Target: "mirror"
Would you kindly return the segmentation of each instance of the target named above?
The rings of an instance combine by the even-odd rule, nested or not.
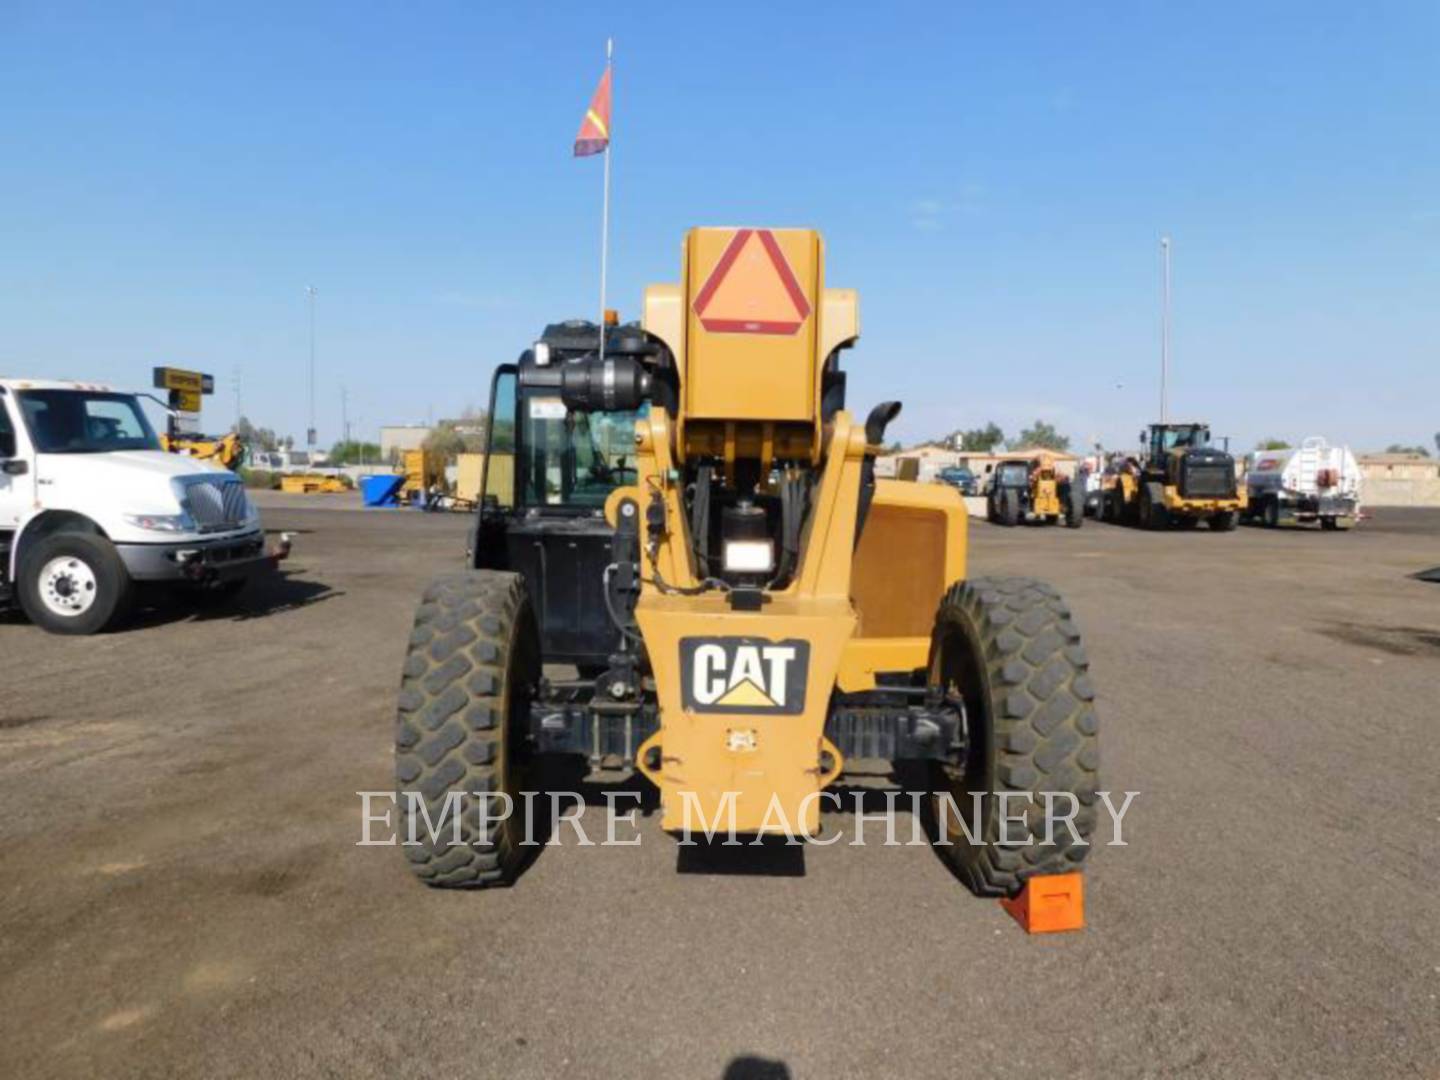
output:
[[[25,475],[28,471],[28,462],[22,459],[9,458],[0,462],[0,472],[6,475],[15,476]]]

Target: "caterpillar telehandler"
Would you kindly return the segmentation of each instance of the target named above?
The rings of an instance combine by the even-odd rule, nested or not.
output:
[[[1166,529],[1173,525],[1192,529],[1203,520],[1215,531],[1232,531],[1249,504],[1245,489],[1238,486],[1234,458],[1227,452],[1210,445],[1210,426],[1201,423],[1153,424],[1140,437],[1145,449],[1141,458],[1127,457],[1115,462],[1103,478],[1102,516],[1113,523],[1132,524],[1148,529]]]
[[[934,837],[957,875],[980,895],[1015,895],[1030,876],[1077,870],[1096,818],[1097,724],[1086,657],[1072,613],[1053,587],[1029,578],[968,575],[966,509],[954,489],[875,479],[875,459],[898,403],[878,404],[860,424],[846,410],[840,355],[860,334],[856,292],[824,286],[822,237],[807,229],[694,228],[683,241],[680,283],[647,288],[641,325],[556,324],[493,378],[485,474],[466,567],[436,578],[421,599],[403,668],[396,733],[399,830],[413,872],[432,886],[506,885],[524,868],[539,762],[553,753],[637,771],[658,787],[663,830],[815,836],[824,797],[854,758],[887,759],[928,775]],[[1056,792],[1075,809],[1073,834],[1060,827],[1050,846],[1041,837],[1039,796],[1026,809],[1025,792]],[[471,812],[464,795],[492,808]]]
[[[987,519],[993,523],[1011,526],[1029,521],[1055,525],[1063,519],[1068,528],[1080,528],[1084,522],[1084,493],[1082,485],[1057,473],[1053,457],[1046,453],[1030,459],[1016,458],[1000,462],[994,472],[991,488],[987,497]]]

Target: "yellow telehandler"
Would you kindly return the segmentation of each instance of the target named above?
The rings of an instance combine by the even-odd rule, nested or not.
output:
[[[841,355],[860,335],[857,293],[825,286],[822,237],[811,229],[695,228],[684,238],[680,282],[647,288],[641,325],[554,324],[492,383],[486,470],[465,568],[437,577],[420,602],[404,663],[396,732],[396,771],[403,847],[414,873],[430,885],[470,887],[511,883],[524,867],[540,761],[554,753],[636,770],[658,788],[664,830],[814,837],[830,789],[856,757],[919,765],[930,783],[935,839],[957,875],[979,895],[1015,896],[1030,877],[1077,870],[1096,819],[1098,730],[1086,655],[1073,614],[1054,588],[1028,577],[971,577],[967,567],[967,510],[953,488],[876,479],[874,462],[899,403],[882,402],[860,423],[846,410]],[[1038,792],[1056,793],[1075,807],[1074,827],[1043,843]],[[489,810],[466,813],[462,796],[476,796]]]

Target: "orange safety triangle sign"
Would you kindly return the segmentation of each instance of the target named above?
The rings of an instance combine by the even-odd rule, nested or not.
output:
[[[791,335],[797,332],[811,312],[811,306],[771,230],[738,229],[695,298],[694,310],[703,327],[709,332]]]

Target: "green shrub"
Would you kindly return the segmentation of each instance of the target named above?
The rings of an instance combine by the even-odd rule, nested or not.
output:
[[[245,485],[250,488],[278,490],[280,488],[281,474],[268,471],[248,468],[241,468],[240,475]]]

